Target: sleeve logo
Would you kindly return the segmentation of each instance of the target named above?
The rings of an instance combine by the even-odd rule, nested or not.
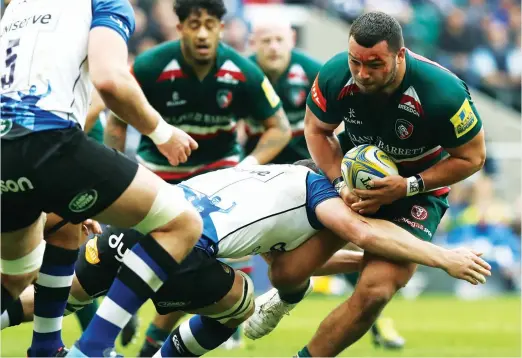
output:
[[[276,93],[268,79],[268,78],[265,77],[261,85],[266,97],[270,104],[272,108],[274,108],[279,104],[280,100],[279,96]]]
[[[318,75],[315,80],[311,89],[311,96],[314,103],[324,112],[326,112],[326,100],[323,95],[319,87],[318,82]]]
[[[463,136],[467,133],[476,125],[478,121],[469,103],[468,99],[465,99],[461,107],[451,119],[451,123],[453,124],[455,132],[456,137],[459,138]]]

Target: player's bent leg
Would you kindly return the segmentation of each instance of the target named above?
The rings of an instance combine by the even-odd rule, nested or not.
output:
[[[101,304],[96,315],[77,343],[77,347],[85,355],[102,356],[104,351],[113,347],[116,337],[132,316],[145,301],[158,291],[170,274],[174,272],[198,240],[202,231],[202,219],[192,205],[185,199],[182,189],[165,183],[151,172],[140,166],[131,184],[118,199],[100,214],[95,217],[102,222],[114,224],[118,226],[133,226],[135,230],[145,235],[125,256],[118,275]]]
[[[200,356],[218,347],[230,338],[240,324],[246,320],[254,311],[254,299],[253,295],[254,289],[252,280],[244,273],[236,270],[233,284],[231,290],[219,301],[212,305],[193,312],[198,313],[189,320],[184,322],[172,332],[162,347],[153,357],[173,357]]]
[[[313,356],[335,356],[362,337],[371,327],[382,310],[400,288],[405,286],[416,270],[416,264],[393,262],[365,252],[364,265],[360,277],[354,292],[350,298],[339,306],[325,318],[307,347],[301,352],[300,357],[309,354]]]
[[[156,314],[146,331],[146,336],[143,344],[140,350],[139,357],[152,357],[161,347],[166,340],[172,330],[183,316],[187,315],[182,310],[163,315]]]
[[[24,228],[8,232],[2,232],[1,247],[1,309],[2,313],[6,310],[9,305],[16,301],[25,288],[29,286],[37,277],[38,271],[42,263],[45,249],[45,241],[43,241],[43,231],[45,220],[45,215],[41,214],[32,224]]]
[[[251,339],[258,339],[268,334],[274,330],[282,318],[286,315],[303,299],[312,291],[312,284],[310,278],[317,269],[324,265],[333,254],[345,245],[345,241],[340,239],[328,230],[322,230],[294,250],[282,253],[276,253],[271,256],[269,272],[269,276],[274,288],[256,299],[256,309],[254,315],[248,319],[244,327],[246,336]]]

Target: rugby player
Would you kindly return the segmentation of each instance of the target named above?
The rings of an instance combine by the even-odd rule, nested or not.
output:
[[[393,226],[398,239],[431,240],[448,205],[447,197],[450,185],[460,181],[475,173],[483,166],[486,154],[482,124],[465,83],[447,69],[405,48],[401,26],[393,17],[380,12],[369,12],[356,19],[350,28],[348,50],[335,56],[324,65],[314,83],[308,99],[305,120],[305,135],[310,152],[315,162],[333,183],[346,203],[356,212],[381,219]],[[359,339],[373,324],[376,318],[397,291],[407,283],[417,268],[415,262],[392,262],[372,253],[365,252],[363,268],[354,292],[348,300],[333,311],[322,323],[310,343],[299,352],[299,356],[335,356]],[[343,154],[351,147],[361,144],[373,144],[385,151],[398,165],[399,175],[372,180],[369,184],[371,190],[355,190],[351,194],[341,177],[340,165]],[[278,295],[260,297],[256,307],[279,305],[279,313],[266,314],[261,310],[252,317],[252,337],[259,338],[273,329],[286,310]],[[333,133],[342,121],[346,128],[339,140]],[[276,301],[267,305],[267,300]]]
[[[0,127],[2,162],[2,212],[1,269],[2,275],[1,312],[5,311],[28,285],[36,279],[35,321],[32,344],[28,356],[51,356],[64,353],[61,337],[62,318],[72,279],[80,241],[80,223],[89,218],[126,227],[134,227],[147,236],[128,257],[115,284],[78,344],[91,356],[101,356],[106,349],[114,345],[114,339],[131,315],[160,287],[170,271],[177,266],[189,252],[201,234],[201,218],[178,190],[179,200],[166,203],[162,198],[175,196],[174,189],[152,173],[121,155],[87,138],[83,130],[93,84],[109,108],[152,139],[173,165],[183,161],[198,145],[189,135],[165,122],[148,102],[127,68],[127,41],[134,29],[134,13],[127,0],[98,0],[29,2],[16,0],[9,3],[1,20],[0,53],[2,66],[0,71],[1,119]],[[44,212],[55,213],[66,221],[76,225],[76,234],[59,244],[43,242]],[[120,296],[121,287],[125,287],[128,294]]]

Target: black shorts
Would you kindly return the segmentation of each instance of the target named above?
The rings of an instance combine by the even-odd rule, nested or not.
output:
[[[89,138],[78,126],[68,129],[37,132],[19,138],[1,141],[1,213],[2,233],[24,228],[34,222],[42,212],[55,213],[71,223],[79,223],[100,213],[112,204],[128,187],[136,174],[139,165],[115,150],[102,145]]]
[[[169,278],[152,298],[158,314],[165,314],[176,311],[191,311],[205,307],[215,303],[222,299],[231,290],[234,280],[234,270],[229,266],[217,260],[202,249],[196,247],[192,250],[179,267]],[[106,294],[116,276],[125,252],[140,240],[144,236],[131,229],[119,229],[109,226],[101,236],[92,239],[82,246],[75,269],[78,280],[83,289],[92,297],[97,297]]]

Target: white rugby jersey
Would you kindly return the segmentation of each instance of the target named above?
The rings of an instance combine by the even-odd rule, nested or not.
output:
[[[68,128],[78,124],[83,127],[89,104],[92,87],[88,72],[87,50],[89,33],[92,28],[99,26],[109,27],[120,34],[126,42],[134,29],[134,13],[128,0],[12,0],[6,9],[0,23],[0,84],[2,128],[0,135],[5,138],[21,136],[31,132],[54,129]]]
[[[264,253],[271,251],[288,251],[296,248],[313,235],[322,226],[315,215],[315,207],[324,200],[339,196],[326,177],[315,174],[303,166],[287,165],[259,165],[249,167],[225,169],[197,176],[178,185],[184,189],[186,198],[195,206],[202,216],[204,223],[203,237],[198,244],[206,249],[214,256],[228,258],[238,258],[246,255]]]

